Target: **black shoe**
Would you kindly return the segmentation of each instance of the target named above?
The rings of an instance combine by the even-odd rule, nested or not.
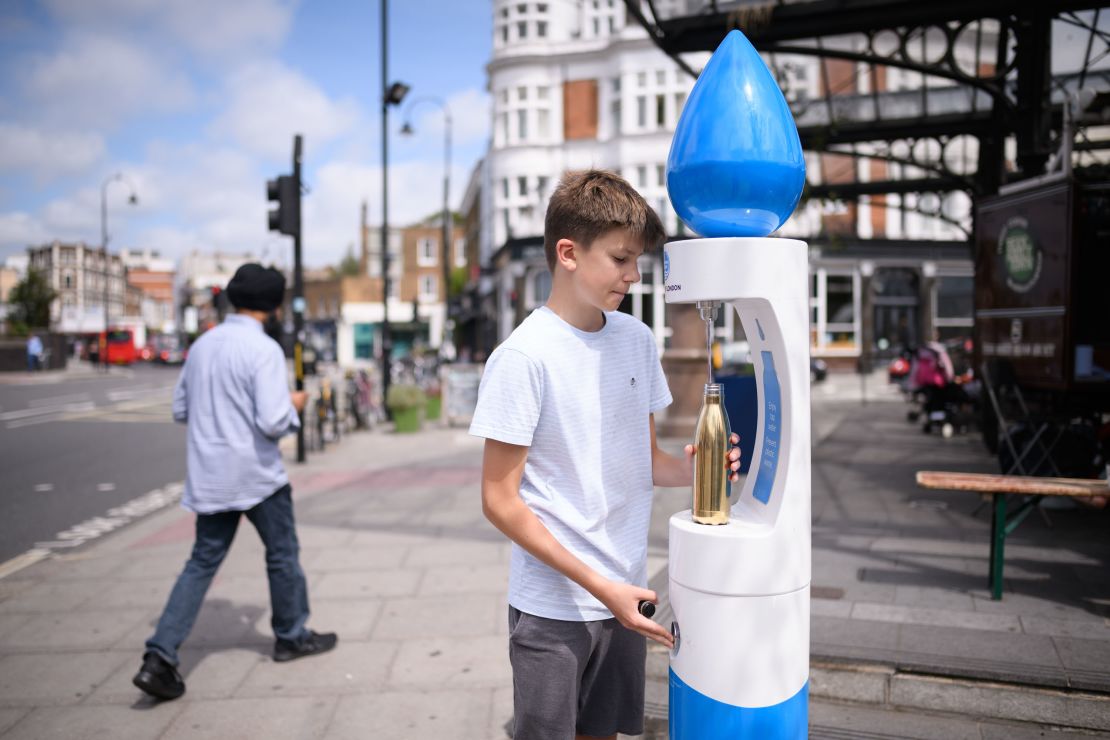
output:
[[[177,699],[185,693],[185,684],[175,667],[154,652],[149,652],[144,655],[144,660],[141,670],[132,678],[132,683],[147,694],[162,700],[170,700]]]
[[[317,633],[313,631],[309,631],[308,635],[299,642],[295,643],[283,640],[276,640],[272,659],[276,662],[284,662],[329,651],[335,647],[338,639],[336,633]]]

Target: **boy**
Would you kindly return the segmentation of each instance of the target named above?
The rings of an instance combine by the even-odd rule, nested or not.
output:
[[[667,630],[638,613],[639,601],[656,602],[656,594],[646,588],[646,550],[653,486],[683,486],[692,483],[693,446],[687,446],[684,460],[662,452],[656,445],[653,413],[672,402],[651,331],[635,318],[616,311],[632,284],[638,281],[637,258],[666,236],[658,217],[628,182],[607,171],[568,172],[552,195],[545,220],[545,253],[553,280],[548,304],[534,311],[492,355],[487,363],[470,432],[485,439],[482,496],[484,515],[513,541],[509,589],[510,658],[514,675],[515,739],[541,740],[642,734],[646,636],[670,648],[674,641]],[[739,469],[739,449],[729,451],[732,470]]]

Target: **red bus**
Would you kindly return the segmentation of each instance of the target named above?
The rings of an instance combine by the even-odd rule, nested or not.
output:
[[[134,332],[129,329],[115,329],[109,331],[106,338],[107,346],[107,362],[113,364],[130,365],[138,359],[138,352],[134,342]]]

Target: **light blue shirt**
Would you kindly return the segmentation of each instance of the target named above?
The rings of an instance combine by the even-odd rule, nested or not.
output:
[[[232,314],[220,325],[206,332],[193,344],[174,391],[173,414],[175,421],[187,424],[187,474],[182,506],[199,514],[248,510],[288,483],[277,441],[301,425],[290,398],[285,357],[279,345],[263,331],[262,323],[250,317]]]

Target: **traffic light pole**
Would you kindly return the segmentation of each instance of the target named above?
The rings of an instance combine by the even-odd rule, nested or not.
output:
[[[295,195],[294,202],[297,215],[294,237],[294,256],[293,297],[292,304],[294,324],[294,359],[295,387],[297,391],[304,391],[304,377],[303,349],[304,339],[304,288],[302,258],[301,199],[301,182],[302,136],[298,133],[294,139],[293,164],[293,177],[295,185]],[[297,432],[297,461],[301,463],[305,462],[305,416],[303,408],[299,413],[301,422]]]

